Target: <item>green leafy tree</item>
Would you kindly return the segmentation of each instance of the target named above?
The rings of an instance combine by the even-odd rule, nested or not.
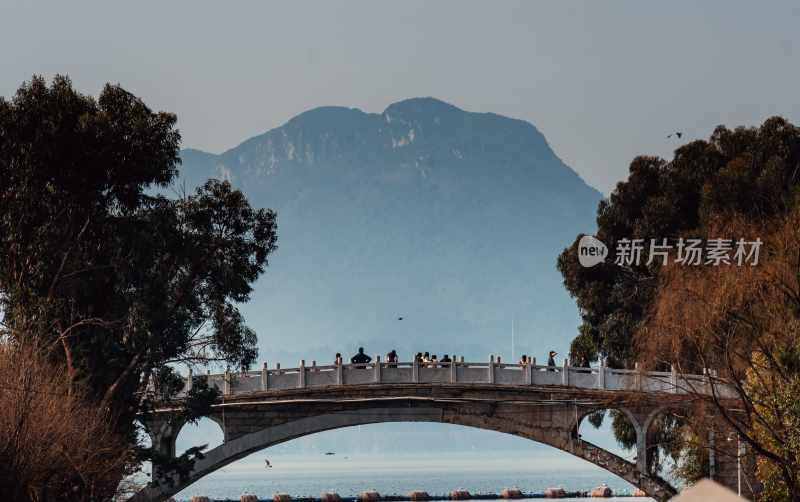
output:
[[[276,215],[270,210],[252,208],[243,194],[224,182],[210,180],[193,194],[169,198],[159,194],[176,178],[180,139],[173,114],[153,112],[139,99],[118,86],[107,85],[96,100],[75,91],[67,77],[56,77],[51,85],[36,76],[9,100],[0,99],[0,304],[4,339],[12,342],[35,334],[45,339],[52,358],[65,363],[71,387],[81,386],[94,401],[114,411],[120,434],[135,437],[134,417],[147,407],[141,393],[154,377],[162,377],[162,398],[166,398],[178,388],[165,367],[173,363],[195,364],[221,360],[237,368],[246,368],[257,358],[256,334],[247,327],[236,305],[249,299],[253,282],[262,274],[276,245]]]
[[[601,201],[597,214],[597,237],[608,246],[609,256],[605,262],[590,268],[581,267],[577,259],[578,237],[557,259],[568,292],[575,298],[583,321],[571,345],[571,358],[580,364],[604,358],[610,367],[631,367],[636,360],[647,361],[666,370],[671,362],[680,361],[684,371],[698,373],[709,362],[702,359],[695,348],[680,343],[681,353],[669,353],[670,358],[652,357],[664,330],[645,330],[659,295],[665,289],[664,268],[658,258],[648,265],[646,255],[638,265],[624,266],[615,264],[617,244],[621,239],[666,240],[674,245],[678,237],[707,239],[718,221],[730,218],[764,221],[778,219],[794,207],[800,179],[800,129],[778,117],[772,117],[757,128],[717,128],[708,140],[693,141],[677,149],[672,160],[643,156],[633,159],[627,180],[619,183],[608,199]],[[695,442],[685,440],[691,435],[684,420],[664,420],[657,424],[658,449],[650,452],[652,469],[664,466],[663,460],[670,457],[682,466],[678,473],[691,480],[701,470],[697,461],[704,455]],[[635,438],[629,425],[615,416],[613,428],[620,445],[631,445]],[[602,422],[601,416],[591,422],[598,427]]]
[[[748,217],[768,218],[783,213],[792,205],[799,181],[798,166],[800,159],[800,130],[782,118],[772,117],[759,128],[717,128],[709,139],[694,141],[677,149],[672,161],[643,156],[633,160],[627,180],[620,182],[607,200],[600,201],[597,216],[597,237],[608,246],[610,255],[604,263],[590,268],[581,267],[577,259],[577,245],[581,235],[557,259],[567,289],[577,302],[583,321],[578,334],[570,346],[573,359],[595,361],[603,356],[611,367],[629,367],[637,357],[634,336],[649,312],[658,289],[661,262],[657,259],[648,265],[644,258],[638,266],[618,266],[614,262],[619,239],[670,240],[673,244],[678,237],[705,238],[710,220],[733,212]]]

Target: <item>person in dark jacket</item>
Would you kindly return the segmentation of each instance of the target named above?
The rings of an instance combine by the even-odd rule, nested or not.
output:
[[[396,350],[393,349],[393,350],[388,353],[386,357],[389,364],[388,367],[391,368],[395,368],[397,367],[398,357]]]
[[[363,352],[365,348],[361,347],[358,349],[358,353],[351,358],[351,363],[356,364],[366,364],[371,362],[371,357]]]
[[[556,363],[554,358],[557,354],[558,353],[554,351],[550,351],[549,353],[548,362],[547,360],[548,371],[555,371]]]

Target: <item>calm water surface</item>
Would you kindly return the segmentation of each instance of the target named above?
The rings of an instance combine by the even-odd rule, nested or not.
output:
[[[405,494],[413,490],[423,490],[433,495],[444,495],[455,489],[465,489],[473,493],[498,493],[505,487],[516,487],[527,493],[541,493],[548,487],[560,486],[569,491],[588,490],[604,482],[618,494],[630,494],[634,488],[622,479],[584,461],[565,457],[532,456],[513,452],[506,454],[483,454],[476,452],[457,454],[450,452],[438,455],[434,452],[410,455],[272,455],[261,452],[202,479],[178,494],[175,500],[187,500],[194,495],[203,495],[218,499],[237,499],[244,493],[254,494],[263,499],[271,498],[274,493],[287,493],[293,496],[318,497],[323,491],[332,491],[344,496],[354,496],[365,490],[376,490],[382,494]],[[605,500],[648,501],[653,499],[625,497]],[[269,458],[273,468],[265,468],[264,458]]]

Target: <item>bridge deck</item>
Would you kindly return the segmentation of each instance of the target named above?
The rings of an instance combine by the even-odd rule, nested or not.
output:
[[[346,385],[385,384],[486,384],[497,385],[566,386],[582,389],[597,389],[613,391],[684,394],[710,394],[712,390],[722,398],[736,399],[735,391],[719,383],[713,384],[707,375],[679,375],[676,371],[665,372],[613,369],[602,366],[596,367],[547,366],[498,363],[493,360],[483,363],[458,362],[429,364],[412,362],[385,363],[376,358],[375,362],[364,364],[349,364],[318,366],[314,364],[308,366],[302,361],[299,367],[283,369],[279,368],[268,369],[265,362],[263,370],[238,373],[204,374],[209,386],[217,388],[226,396],[259,392]],[[196,377],[190,373],[185,382],[184,393],[190,389]]]

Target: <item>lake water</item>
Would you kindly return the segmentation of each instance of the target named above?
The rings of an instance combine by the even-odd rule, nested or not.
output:
[[[177,495],[175,500],[187,500],[194,495],[203,495],[216,499],[238,499],[242,493],[254,494],[263,499],[271,498],[274,493],[287,493],[293,496],[319,497],[323,491],[332,491],[344,496],[354,496],[363,491],[373,489],[384,495],[401,495],[413,490],[423,490],[432,495],[444,495],[455,489],[465,489],[474,494],[485,493],[499,493],[505,487],[517,487],[525,493],[541,493],[548,487],[560,486],[569,491],[588,491],[604,482],[618,494],[630,494],[634,488],[622,479],[586,462],[566,456],[533,455],[529,452],[480,453],[424,452],[413,454],[392,455],[370,454],[326,455],[319,454],[307,455],[275,454],[264,451],[210,475],[192,485]],[[626,501],[649,501],[653,499],[625,497]],[[269,459],[273,467],[267,468],[263,459]]]

